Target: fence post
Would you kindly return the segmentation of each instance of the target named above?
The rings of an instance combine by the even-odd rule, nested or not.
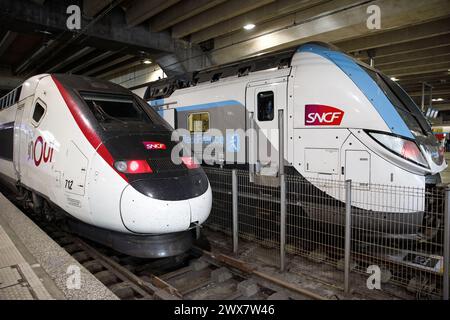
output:
[[[238,187],[237,170],[233,168],[232,173],[232,218],[233,240],[233,253],[237,255],[238,249]]]
[[[255,180],[255,170],[257,155],[255,151],[255,144],[258,144],[257,140],[256,142],[257,137],[255,133],[254,124],[254,112],[250,112],[249,115],[249,119],[250,123],[249,127],[250,131],[250,135],[248,139],[250,140],[248,146],[248,150],[249,172],[249,182],[254,184]]]
[[[352,185],[351,187],[352,181],[347,179],[345,182],[345,199],[346,203],[345,216],[345,244],[344,267],[344,292],[349,294],[350,286],[350,267],[351,245],[351,199]]]
[[[443,300],[449,300],[449,289],[450,255],[450,187],[445,188],[445,201],[444,224],[444,255],[443,282],[444,280],[443,287]]]
[[[286,185],[285,181],[284,158],[284,110],[278,110],[279,147],[279,167],[280,189],[280,270],[283,271],[285,270],[285,261],[286,229]]]

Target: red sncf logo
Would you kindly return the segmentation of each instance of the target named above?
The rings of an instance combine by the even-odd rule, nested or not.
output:
[[[156,142],[150,141],[152,142],[143,142],[144,145],[147,150],[164,150],[166,149],[166,145],[164,143]]]
[[[309,104],[311,105],[305,105],[305,126],[336,125],[340,125],[344,115],[344,111],[334,107],[323,105]]]

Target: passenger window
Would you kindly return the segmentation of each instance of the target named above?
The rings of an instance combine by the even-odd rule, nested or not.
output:
[[[209,113],[207,112],[203,112],[201,113],[195,113],[189,114],[188,119],[188,129],[191,133],[198,132],[204,132],[208,131],[210,126],[209,119]]]
[[[33,114],[32,119],[35,125],[38,126],[43,117],[45,113],[45,109],[38,101],[35,105],[34,111]]]
[[[257,97],[258,117],[258,121],[270,121],[274,119],[274,95],[273,91],[264,91],[266,92],[262,92],[258,93]]]

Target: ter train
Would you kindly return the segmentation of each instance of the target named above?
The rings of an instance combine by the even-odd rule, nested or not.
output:
[[[62,213],[66,216],[71,230],[92,240],[102,243],[119,251],[136,257],[155,258],[177,255],[189,249],[192,244],[192,229],[205,221],[210,213],[212,198],[209,182],[204,172],[192,159],[182,158],[178,166],[171,159],[171,151],[175,145],[171,140],[172,129],[143,100],[122,87],[108,82],[80,76],[43,74],[32,77],[0,100],[0,178],[18,192],[18,198],[37,212],[47,215]]]
[[[226,129],[240,129],[257,128],[266,135],[261,138],[250,135],[247,140],[233,141],[236,151],[246,151],[250,172],[255,172],[255,182],[269,185],[278,172],[278,135],[267,134],[271,129],[278,129],[278,110],[284,110],[284,158],[288,170],[302,176],[311,187],[325,197],[342,205],[345,200],[343,189],[337,190],[320,183],[321,179],[352,180],[362,199],[371,199],[372,201],[354,203],[357,214],[353,223],[367,228],[371,226],[381,232],[400,235],[411,234],[430,236],[419,232],[423,223],[428,226],[433,217],[427,216],[425,191],[415,197],[398,195],[386,197],[368,197],[372,186],[379,184],[390,186],[409,186],[424,190],[440,183],[440,174],[446,167],[442,150],[433,135],[429,124],[420,110],[401,87],[381,72],[341,52],[334,47],[321,43],[307,43],[291,51],[282,52],[272,56],[260,57],[218,68],[174,78],[163,79],[147,87],[144,97],[175,128],[185,128],[192,132],[205,131],[211,128],[219,129],[224,135]],[[229,145],[228,139],[223,147],[224,151],[213,156],[216,163],[222,161]],[[257,156],[255,163],[250,163],[248,156],[250,150],[256,150]],[[204,140],[193,139],[194,143],[204,144]],[[320,212],[308,212],[312,216]]]

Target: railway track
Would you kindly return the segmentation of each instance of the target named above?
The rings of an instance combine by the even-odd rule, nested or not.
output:
[[[185,254],[177,257],[161,259],[140,259],[118,253],[108,248],[84,240],[52,224],[40,221],[35,221],[47,234],[115,294],[121,299],[126,300],[192,300],[205,299],[228,300],[268,300],[275,299],[279,300],[300,299],[326,300],[327,298],[254,269],[247,264],[230,256],[212,253],[196,247]]]
[[[128,300],[173,300],[184,299],[188,300],[205,299],[232,300],[246,299],[255,300],[280,299],[312,299],[317,300],[336,299],[336,296],[330,297],[324,297],[254,269],[248,264],[232,257],[221,254],[214,254],[197,247],[178,257],[162,259],[143,259],[135,258],[115,252],[109,248],[82,239],[64,230],[58,224],[50,223],[33,214],[31,210],[24,210],[45,232],[106,286],[121,299]]]
[[[327,298],[259,271],[244,262],[222,254],[215,254],[197,247],[182,255],[175,257],[160,259],[144,259],[136,258],[119,253],[101,245],[83,239],[65,230],[64,224],[46,221],[41,215],[35,214],[31,208],[22,208],[22,203],[18,200],[7,190],[0,188],[1,192],[30,218],[57,243],[116,295],[119,299],[128,300],[190,300],[203,299],[236,300],[244,299],[253,300],[268,300],[275,299],[279,300],[300,299],[327,300]]]

